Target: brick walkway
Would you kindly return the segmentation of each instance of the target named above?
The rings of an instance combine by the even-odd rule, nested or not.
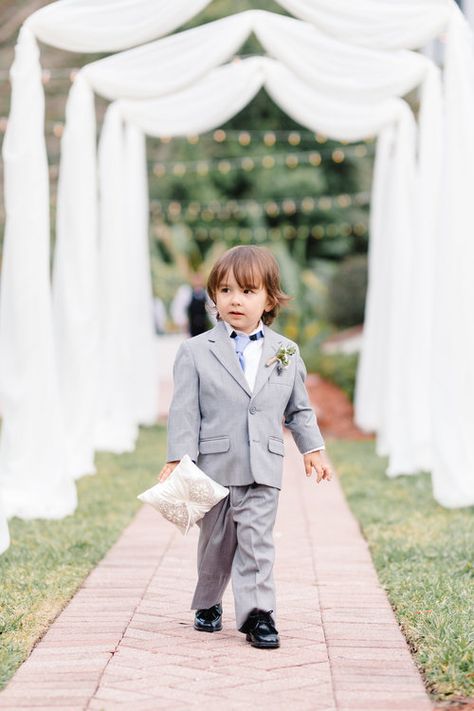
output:
[[[192,614],[188,609],[195,580],[196,530],[185,539],[148,506],[142,509],[98,567],[93,571],[0,696],[0,709],[71,710],[107,711],[118,708],[137,711],[204,709],[209,710],[263,708],[298,710],[429,711],[432,707],[377,577],[365,543],[346,504],[337,481],[317,485],[305,478],[299,454],[288,440],[284,488],[275,533],[277,548],[276,578],[279,608],[277,615],[282,647],[278,650],[258,650],[250,647],[234,628],[231,592],[224,597],[224,631],[210,635],[193,631]]]

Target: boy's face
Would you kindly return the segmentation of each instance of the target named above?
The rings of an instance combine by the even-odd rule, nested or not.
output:
[[[216,295],[216,304],[220,317],[231,325],[234,329],[247,333],[251,333],[258,325],[260,319],[264,311],[269,311],[273,306],[269,299],[266,289],[262,286],[254,289],[246,288],[241,288],[235,279],[233,272],[230,271],[219,286]]]

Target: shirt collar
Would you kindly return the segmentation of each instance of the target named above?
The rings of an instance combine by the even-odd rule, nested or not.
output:
[[[230,338],[230,334],[235,330],[239,334],[243,333],[243,332],[233,328],[228,322],[224,321],[223,322]],[[250,333],[245,335],[249,336],[259,332],[259,331],[263,331],[264,332],[262,319],[260,320],[258,325],[257,328]]]

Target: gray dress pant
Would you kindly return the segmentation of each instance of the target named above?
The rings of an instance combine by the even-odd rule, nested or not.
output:
[[[231,576],[237,628],[243,625],[252,609],[275,610],[275,591],[273,577],[274,549],[272,534],[278,506],[279,488],[253,484],[244,486],[229,486],[230,494],[210,510],[200,521],[200,534],[198,546],[198,580],[191,607],[193,609],[206,609],[222,601],[223,594]]]

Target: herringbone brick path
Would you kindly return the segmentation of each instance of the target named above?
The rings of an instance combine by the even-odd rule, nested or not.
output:
[[[195,581],[196,530],[185,539],[150,508],[144,507],[71,601],[0,696],[0,709],[71,710],[183,711],[191,708],[207,710],[264,708],[286,711],[302,710],[429,711],[432,707],[383,590],[379,585],[367,547],[346,504],[337,481],[318,485],[304,476],[301,457],[288,439],[285,478],[275,533],[277,550],[276,575],[281,649],[275,650],[252,649],[234,626],[231,592],[224,597],[224,631],[212,634],[194,632],[189,605]]]

